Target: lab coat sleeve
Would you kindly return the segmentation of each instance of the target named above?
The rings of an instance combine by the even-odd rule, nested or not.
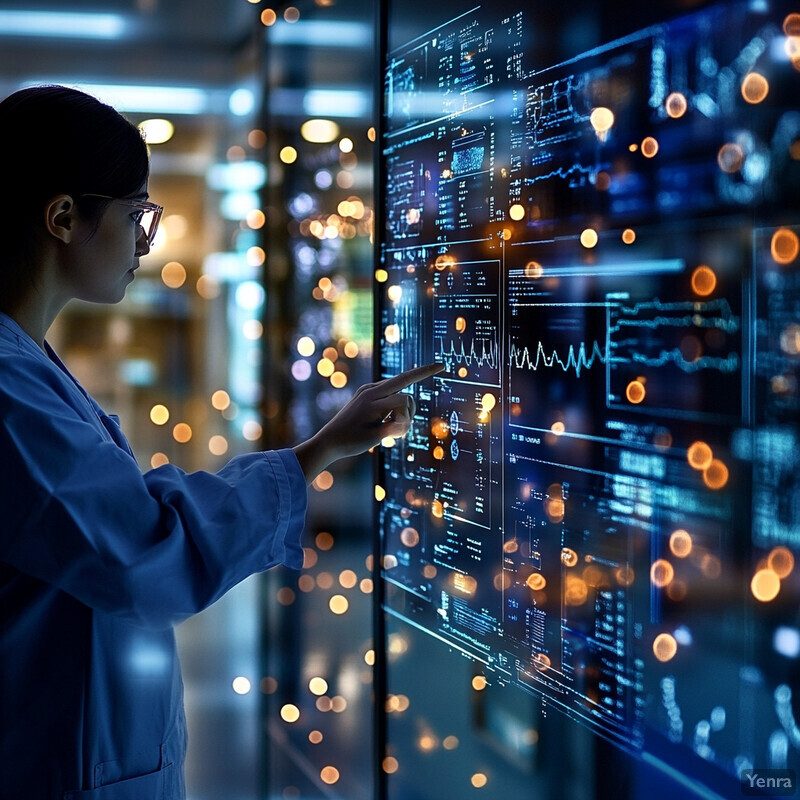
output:
[[[0,560],[25,573],[69,593],[85,605],[115,614],[144,627],[167,627],[208,606],[242,579],[280,563],[296,569],[302,565],[301,533],[305,516],[307,495],[304,475],[291,449],[237,456],[216,473],[186,473],[170,464],[142,474],[134,459],[104,435],[46,368],[27,359],[18,366],[4,367],[0,398]]]

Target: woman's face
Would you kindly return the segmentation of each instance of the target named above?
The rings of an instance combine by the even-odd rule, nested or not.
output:
[[[123,299],[127,286],[134,280],[135,272],[139,265],[139,258],[150,251],[144,229],[136,222],[137,214],[135,207],[111,200],[103,211],[98,224],[95,218],[89,218],[78,214],[74,242],[75,247],[70,247],[67,267],[65,271],[68,292],[71,297],[91,302],[116,303]],[[123,199],[146,201],[148,196],[146,183],[135,193]]]

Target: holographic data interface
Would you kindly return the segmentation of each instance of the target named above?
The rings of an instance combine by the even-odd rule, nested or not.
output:
[[[490,680],[515,684],[632,752],[658,751],[667,762],[694,757],[734,776],[747,766],[798,767],[798,570],[794,565],[800,542],[800,18],[779,4],[721,5],[623,34],[568,57],[547,39],[557,28],[540,26],[534,6],[498,3],[462,8],[391,1],[380,144],[384,194],[376,278],[379,360],[382,377],[435,360],[447,369],[415,392],[417,412],[410,435],[382,449],[379,493],[386,611],[483,663]]]

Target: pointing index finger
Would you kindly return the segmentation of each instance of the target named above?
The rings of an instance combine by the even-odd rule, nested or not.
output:
[[[380,396],[385,397],[395,393],[411,385],[441,372],[444,368],[444,364],[438,363],[434,363],[409,370],[387,379],[380,382],[377,387],[380,393]]]

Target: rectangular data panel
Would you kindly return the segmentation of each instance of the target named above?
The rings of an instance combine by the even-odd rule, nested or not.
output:
[[[725,784],[747,767],[800,769],[797,687],[800,507],[800,17],[783,3],[718,4],[678,17],[672,3],[614,4],[614,14],[580,2],[561,13],[507,0],[484,5],[387,0],[380,148],[384,202],[378,216],[377,344],[382,377],[435,360],[446,369],[414,392],[418,410],[409,436],[381,450],[380,505],[385,611],[482,663],[489,679],[533,694],[606,739],[684,774],[692,786]]]

